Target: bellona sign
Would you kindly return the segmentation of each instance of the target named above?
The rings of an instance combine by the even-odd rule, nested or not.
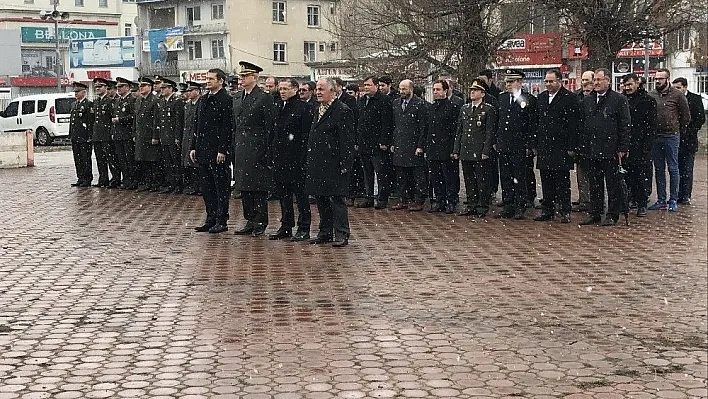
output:
[[[106,36],[106,29],[95,29],[75,28],[71,27],[69,28],[59,28],[58,32],[60,41],[65,43],[72,40],[102,38]],[[21,39],[23,43],[51,43],[56,41],[53,28],[43,27],[21,27]]]

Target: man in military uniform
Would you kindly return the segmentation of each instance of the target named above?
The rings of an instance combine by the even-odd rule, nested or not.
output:
[[[158,128],[165,178],[165,185],[160,191],[160,193],[181,193],[182,187],[180,170],[181,160],[181,143],[183,131],[184,117],[184,101],[175,94],[176,83],[169,79],[163,78],[161,86],[161,93],[162,97],[159,101]]]
[[[268,193],[271,189],[272,183],[272,147],[275,112],[275,106],[272,96],[258,87],[258,75],[263,69],[248,62],[243,61],[239,63],[244,90],[235,96],[233,100],[234,130],[233,140],[234,146],[234,189],[241,191],[244,217],[247,221],[246,225],[235,232],[236,236],[250,234],[257,236],[263,235],[268,224],[268,211],[267,207]]]
[[[497,121],[497,109],[489,104],[484,102],[485,94],[490,87],[482,80],[478,79],[471,82],[469,98],[471,102],[463,106],[459,114],[452,156],[455,160],[460,159],[462,163],[463,174],[467,199],[467,204],[464,210],[459,213],[461,216],[472,215],[482,218],[486,216],[489,208],[490,197],[489,192],[491,188],[489,184],[491,175],[489,169],[495,166],[490,159]]]
[[[135,159],[139,163],[143,176],[143,185],[138,188],[138,192],[147,191],[157,191],[159,183],[157,175],[158,172],[156,163],[159,159],[159,136],[156,128],[158,113],[157,99],[153,92],[153,82],[150,78],[144,77],[139,80],[139,94],[135,104]]]
[[[93,109],[93,103],[86,98],[86,91],[88,87],[84,84],[76,81],[73,85],[76,101],[72,107],[70,119],[69,133],[77,176],[77,182],[72,184],[72,186],[85,187],[90,187],[93,178],[92,173],[91,151],[92,149],[91,139],[92,135],[92,127],[94,122]]]
[[[126,189],[137,189],[137,182],[135,175],[134,134],[133,135],[135,109],[134,108],[135,100],[130,94],[130,89],[131,81],[121,77],[117,77],[117,95],[114,101],[114,107],[112,121],[114,125],[113,141],[115,149],[115,153],[122,175],[122,184],[120,187]]]
[[[195,135],[196,114],[198,107],[198,102],[201,96],[202,85],[193,81],[186,82],[187,90],[184,94],[185,101],[184,110],[184,118],[182,140],[181,146],[182,152],[183,180],[185,187],[184,194],[191,195],[195,195],[199,193],[199,185],[197,179],[197,164],[190,158],[189,154]]]
[[[95,187],[107,187],[111,184],[116,184],[109,181],[109,162],[113,163],[113,159],[114,155],[112,139],[112,130],[113,124],[111,120],[113,109],[112,99],[108,95],[108,87],[109,81],[103,78],[97,78],[93,80],[95,90],[99,97],[93,102],[94,112],[94,119],[92,139],[94,152],[99,173],[99,179]],[[118,177],[119,178],[117,169],[113,166],[111,171],[114,183]]]
[[[529,194],[528,183],[528,159],[531,152],[530,148],[536,116],[536,98],[526,92],[522,91],[522,80],[526,74],[518,70],[507,69],[505,79],[507,86],[507,91],[499,96],[499,115],[496,137],[495,149],[499,153],[500,175],[504,208],[499,217],[507,218],[523,219]]]

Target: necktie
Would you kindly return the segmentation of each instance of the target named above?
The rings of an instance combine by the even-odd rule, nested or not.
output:
[[[243,99],[244,101],[247,97],[248,93],[247,94],[244,90]]]
[[[329,107],[329,105],[321,104],[319,108],[319,116],[318,121],[321,120],[321,119],[326,112]]]
[[[402,103],[402,109],[404,112],[407,106],[408,101],[406,100],[405,99]]]
[[[366,96],[365,105],[365,106],[369,106],[368,105],[370,98],[371,97]]]

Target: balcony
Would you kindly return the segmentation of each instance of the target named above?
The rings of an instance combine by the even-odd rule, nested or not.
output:
[[[141,75],[146,76],[151,76],[158,75],[168,77],[178,76],[178,72],[177,61],[166,61],[168,62],[155,64],[151,63],[142,63],[139,68]]]
[[[184,35],[195,35],[218,34],[224,34],[228,32],[225,21],[224,23],[196,24],[188,24],[184,29]]]
[[[184,71],[187,70],[191,71],[198,70],[207,70],[213,68],[218,68],[226,71],[227,67],[227,60],[224,58],[217,59],[207,59],[185,60],[181,60],[177,61],[177,66],[180,71]]]

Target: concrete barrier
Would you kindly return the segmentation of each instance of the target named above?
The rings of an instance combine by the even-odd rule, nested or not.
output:
[[[21,132],[10,132],[0,133],[0,168],[15,168],[28,166],[28,146],[27,133],[23,131]]]

